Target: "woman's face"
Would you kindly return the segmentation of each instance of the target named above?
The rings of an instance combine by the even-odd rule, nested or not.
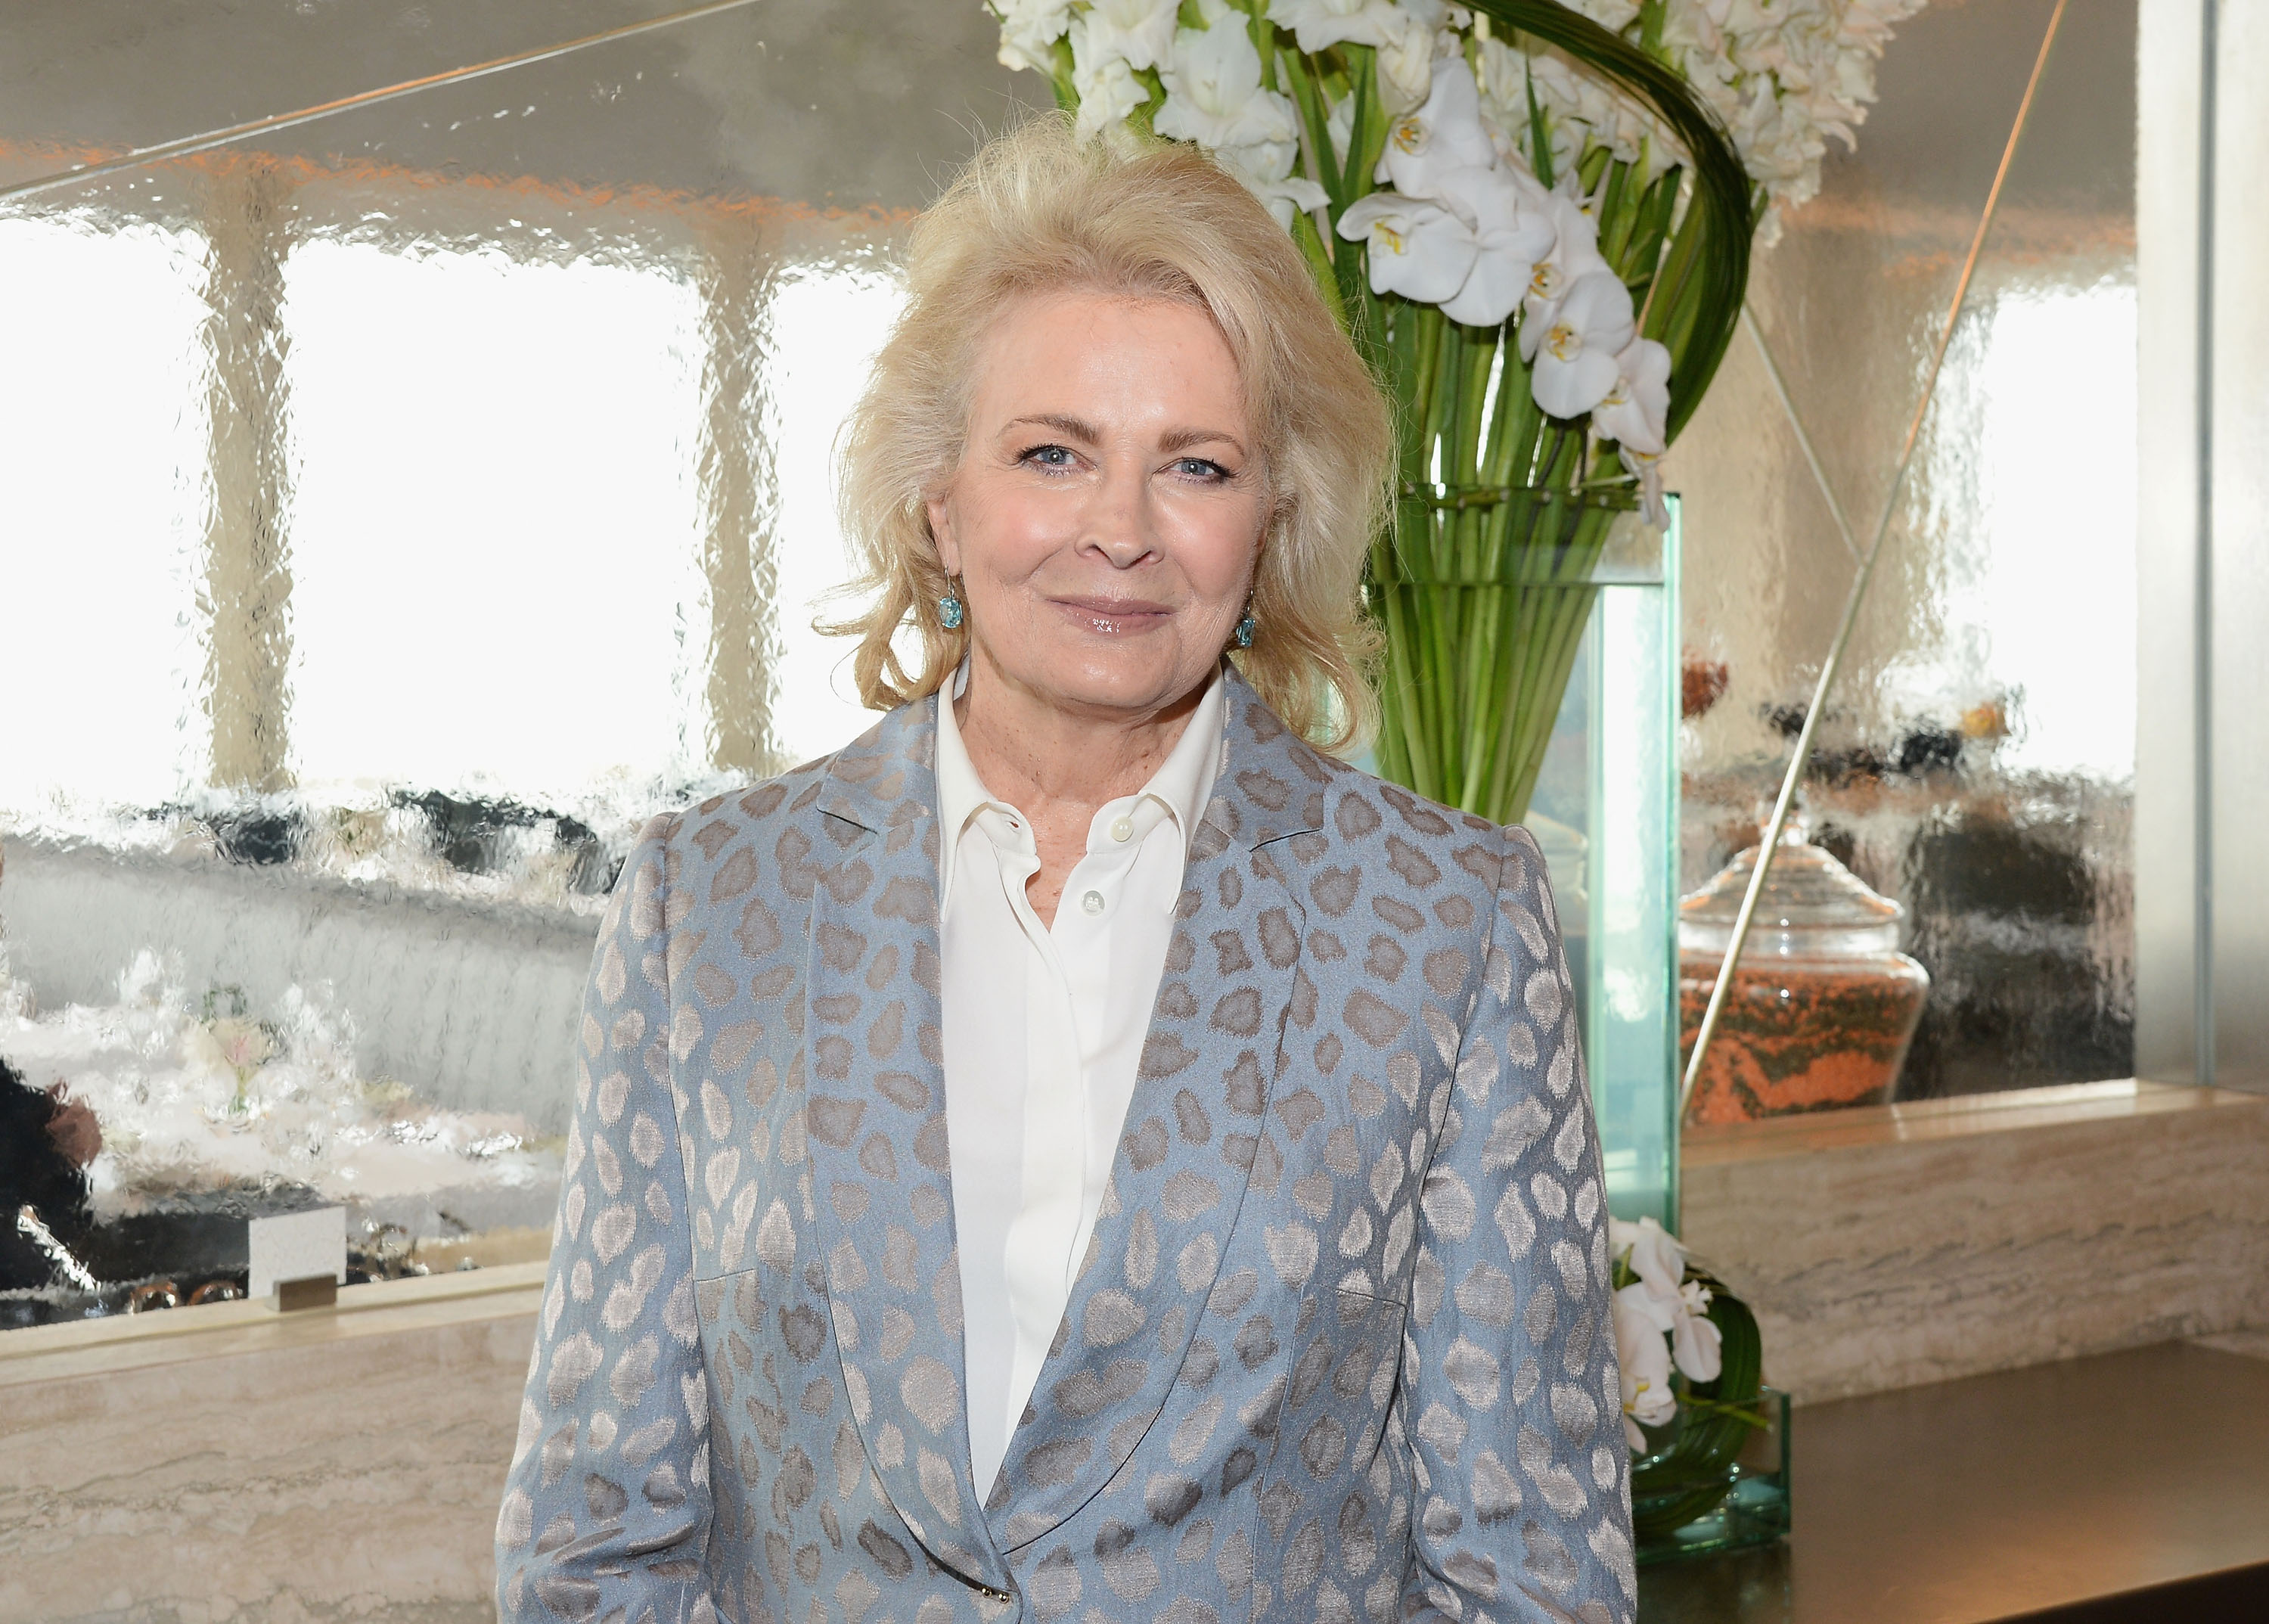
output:
[[[965,452],[950,483],[927,506],[944,567],[960,579],[977,659],[1012,686],[1059,709],[1093,715],[1158,712],[1197,689],[1214,668],[1245,606],[1268,504],[1237,367],[1225,342],[1204,311],[1174,302],[1064,292],[1025,299],[1005,310],[979,351]]]

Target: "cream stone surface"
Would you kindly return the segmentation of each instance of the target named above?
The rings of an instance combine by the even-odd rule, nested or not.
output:
[[[115,1334],[121,1327],[71,1325],[0,1337],[0,1622],[112,1620],[123,1624],[289,1624],[336,1619],[371,1624],[468,1624],[493,1618],[491,1535],[535,1326],[541,1266],[347,1289],[338,1308],[281,1317],[249,1303],[172,1311],[141,1328],[165,1334]]]
[[[1758,1313],[1770,1378],[1809,1403],[2269,1323],[2269,1100],[2249,1095],[2125,1082],[1871,1109],[1688,1135],[1683,1167],[1682,1236]]]
[[[492,1618],[491,1540],[544,1268],[524,1262],[342,1291],[338,1308],[283,1316],[251,1302],[0,1335],[0,1624],[470,1623]],[[2182,1337],[2233,1354],[2269,1355],[2269,1100],[2124,1082],[1860,1111],[1689,1134],[1685,1165],[1685,1236],[1760,1312],[1770,1376],[1804,1400],[1821,1401]]]
[[[2195,1339],[2203,1346],[2218,1350],[2269,1362],[2269,1326],[2251,1328]]]

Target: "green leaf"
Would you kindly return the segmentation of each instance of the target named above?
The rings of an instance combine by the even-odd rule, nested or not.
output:
[[[1676,332],[1667,432],[1674,439],[1700,402],[1733,336],[1745,292],[1755,217],[1750,183],[1735,147],[1714,113],[1699,100],[1678,73],[1643,49],[1553,0],[1469,0],[1474,11],[1554,47],[1649,106],[1680,140],[1692,163],[1695,193],[1685,220],[1673,238],[1672,258],[1688,249],[1678,279],[1665,278],[1649,320],[1650,331]],[[1540,140],[1538,178],[1549,186],[1548,148]]]
[[[1328,131],[1328,114],[1314,78],[1303,54],[1291,50],[1279,50],[1275,55],[1303,123],[1309,150],[1312,152],[1319,170],[1319,180],[1330,199],[1330,216],[1334,225],[1349,200],[1344,194],[1344,182]]]
[[[1292,233],[1304,257],[1315,286],[1343,332],[1350,330],[1349,314],[1341,293],[1334,265],[1312,215],[1305,211],[1296,212],[1292,225]]]

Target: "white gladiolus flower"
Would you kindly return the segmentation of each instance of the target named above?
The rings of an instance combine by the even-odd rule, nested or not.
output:
[[[1105,50],[1099,53],[1091,43],[1084,18],[1072,21],[1068,30],[1074,57],[1073,86],[1080,100],[1075,126],[1083,135],[1093,135],[1120,122],[1148,101],[1148,93],[1134,78],[1127,59]]]
[[[1241,22],[1226,18],[1221,25],[1204,30],[1182,29],[1175,35],[1171,59],[1159,71],[1167,98],[1154,118],[1154,127],[1160,135],[1194,141],[1208,149],[1240,147],[1264,143],[1297,143],[1295,107],[1288,97],[1262,89],[1260,55]]]
[[[1011,70],[1027,68],[1046,74],[1053,72],[1054,63],[1050,46],[1065,33],[1069,25],[1069,0],[995,0],[995,10],[1001,24],[1001,41],[997,60]]]
[[[1533,284],[1537,261],[1550,251],[1557,235],[1549,217],[1536,205],[1543,195],[1533,183],[1526,195],[1511,173],[1469,167],[1443,175],[1438,182],[1440,198],[1472,233],[1477,251],[1474,266],[1455,295],[1441,303],[1444,313],[1456,321],[1491,328],[1507,320]]]
[[[1347,208],[1338,223],[1338,234],[1349,241],[1367,241],[1370,284],[1374,293],[1397,292],[1418,303],[1438,304],[1457,294],[1471,272],[1481,248],[1473,228],[1450,210],[1436,203],[1376,191]]]
[[[1291,172],[1297,151],[1290,143],[1271,142],[1218,149],[1214,154],[1217,161],[1266,203],[1279,224],[1289,228],[1294,214],[1325,207],[1329,196],[1319,184]]]
[[[1320,185],[1292,173],[1297,155],[1297,111],[1288,97],[1261,88],[1261,62],[1238,13],[1228,12],[1208,29],[1179,31],[1170,63],[1160,72],[1168,96],[1153,121],[1159,135],[1197,142],[1266,203],[1282,225],[1289,226],[1295,210],[1321,207],[1329,200]]]
[[[1668,350],[1658,342],[1637,336],[1616,358],[1619,376],[1592,415],[1596,434],[1642,453],[1658,456],[1664,453],[1671,358]]]
[[[1461,56],[1443,59],[1432,64],[1430,91],[1423,106],[1392,121],[1374,180],[1391,184],[1407,197],[1438,197],[1440,178],[1452,171],[1467,168],[1490,169],[1497,164],[1497,151],[1481,122],[1478,92],[1473,72]]]
[[[1291,29],[1301,51],[1313,53],[1341,42],[1378,47],[1401,33],[1407,14],[1389,0],[1270,0],[1267,14],[1269,21]]]
[[[1175,43],[1178,0],[1094,0],[1084,18],[1090,48],[1098,55],[1107,54],[1123,58],[1130,69],[1163,68]]]
[[[1353,97],[1341,100],[1332,108],[1326,121],[1327,135],[1331,142],[1336,162],[1344,166],[1347,162],[1352,138],[1355,106]]]
[[[1433,64],[1438,54],[1438,32],[1420,18],[1403,11],[1379,45],[1376,59],[1378,83],[1383,105],[1392,117],[1415,107],[1427,99],[1432,81]]]

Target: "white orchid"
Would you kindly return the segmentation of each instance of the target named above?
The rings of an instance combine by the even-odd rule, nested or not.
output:
[[[1615,1293],[1611,1306],[1618,1354],[1627,1443],[1632,1451],[1643,1453],[1648,1445],[1638,1427],[1665,1425],[1675,1415],[1676,1398],[1671,1383],[1672,1363],[1669,1347],[1643,1285],[1634,1283]]]
[[[1676,1406],[1669,1384],[1672,1366],[1695,1382],[1716,1381],[1721,1371],[1721,1333],[1707,1314],[1711,1295],[1701,1282],[1686,1279],[1685,1248],[1651,1217],[1632,1223],[1610,1219],[1610,1247],[1637,1278],[1615,1292],[1613,1305],[1619,1357],[1622,1362],[1627,1432],[1634,1450],[1645,1447],[1632,1421],[1656,1427],[1668,1421]]]
[[[1552,309],[1539,336],[1533,360],[1532,391],[1538,404],[1550,416],[1567,418],[1588,413],[1608,395],[1621,374],[1616,358],[1635,335],[1635,311],[1628,289],[1612,271],[1600,269],[1580,276]]]
[[[1665,451],[1671,360],[1669,351],[1659,342],[1637,336],[1616,356],[1617,377],[1608,394],[1593,410],[1593,425],[1598,436],[1645,454],[1659,456]]]
[[[1082,134],[1096,134],[1120,122],[1149,100],[1145,88],[1134,78],[1126,58],[1092,42],[1085,18],[1077,18],[1069,25],[1068,33],[1074,57],[1073,86],[1080,102],[1075,123]]]
[[[1692,1381],[1707,1383],[1717,1380],[1721,1372],[1722,1332],[1706,1313],[1712,1294],[1699,1282],[1689,1281],[1680,1291],[1681,1310],[1674,1315],[1672,1329],[1672,1352],[1676,1367]]]
[[[1343,240],[1366,242],[1370,284],[1373,293],[1395,292],[1419,303],[1438,304],[1458,294],[1471,271],[1481,249],[1474,229],[1443,205],[1389,192],[1374,192],[1351,204],[1342,214],[1336,231]]]
[[[1453,171],[1468,168],[1491,169],[1497,166],[1499,154],[1481,122],[1479,93],[1472,70],[1461,56],[1444,59],[1432,65],[1430,93],[1422,106],[1393,120],[1373,179],[1409,197],[1438,198],[1441,177]]]
[[[1640,452],[1625,444],[1617,448],[1622,467],[1638,482],[1641,498],[1640,512],[1644,521],[1659,530],[1667,528],[1669,518],[1661,466],[1662,454]]]
[[[1070,0],[994,0],[994,8],[1001,25],[1001,40],[997,60],[1012,70],[1026,68],[1051,75],[1055,66],[1051,47],[1069,27]]]
[[[1089,47],[1098,55],[1108,54],[1123,59],[1130,69],[1159,68],[1167,63],[1175,43],[1178,0],[1093,0],[1084,16]]]
[[[1333,107],[1326,121],[1327,136],[1331,142],[1335,159],[1342,166],[1346,166],[1352,140],[1355,107],[1354,99],[1350,97],[1341,101]]]
[[[1550,218],[1537,206],[1541,188],[1522,188],[1516,175],[1499,170],[1468,168],[1449,172],[1438,181],[1440,199],[1473,234],[1476,250],[1474,265],[1456,295],[1442,303],[1443,313],[1456,321],[1492,328],[1504,321],[1519,306],[1534,282],[1536,262],[1553,247],[1556,234]]]
[[[1562,300],[1577,282],[1592,274],[1614,275],[1597,248],[1597,224],[1567,190],[1541,192],[1539,205],[1552,221],[1556,234],[1553,247],[1536,262],[1531,286],[1523,299],[1524,317],[1520,331],[1520,349],[1524,359],[1533,361]]]

